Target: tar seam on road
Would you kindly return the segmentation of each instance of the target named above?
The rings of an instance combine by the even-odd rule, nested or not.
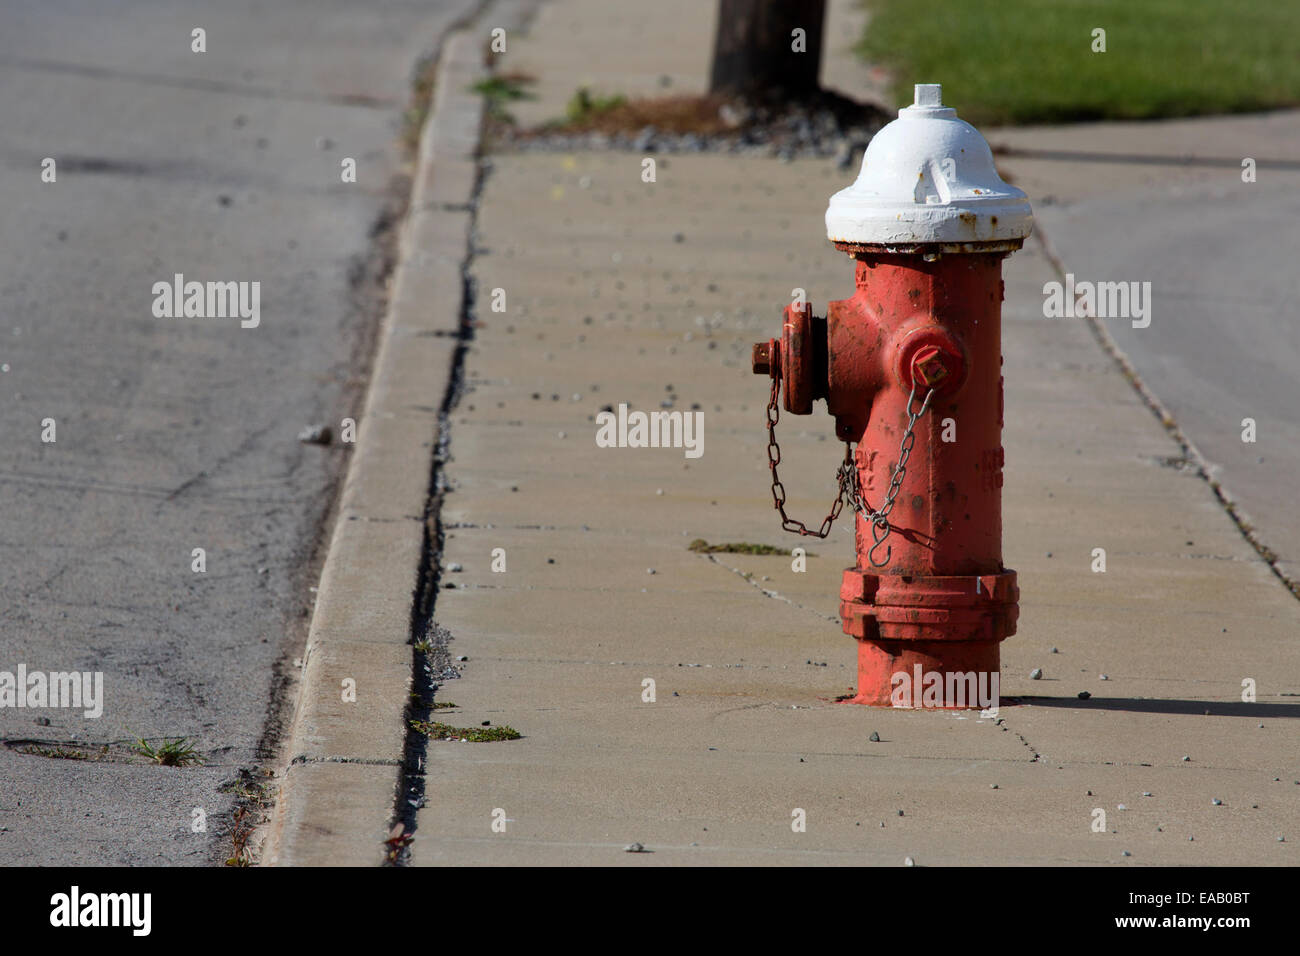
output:
[[[400,107],[396,101],[364,94],[321,94],[309,92],[277,90],[253,85],[211,79],[163,74],[155,74],[39,59],[11,58],[5,63],[32,71],[68,73],[95,79],[123,81],[256,98],[306,102],[389,110]]]

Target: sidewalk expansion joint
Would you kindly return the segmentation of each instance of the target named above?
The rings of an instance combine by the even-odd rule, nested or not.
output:
[[[1240,506],[1211,472],[1208,462],[1177,423],[1170,411],[1144,382],[1133,365],[1098,317],[1089,309],[1080,309],[1076,301],[1076,306],[1102,350],[1110,357],[1144,403],[1160,423],[1168,435],[1179,445],[1187,462],[1199,477],[1205,481],[1222,509],[1228,516],[1244,539],[1264,562],[1292,596],[1300,601],[1300,580],[1293,580],[1280,566],[1276,553],[1264,543],[1257,531],[1241,514]],[[1060,280],[1066,282],[1066,267],[1039,222],[1035,222],[1033,235]]]
[[[445,469],[451,458],[452,415],[465,389],[465,359],[474,337],[474,312],[475,286],[472,270],[477,251],[474,240],[479,202],[487,172],[486,163],[476,157],[470,198],[464,203],[443,203],[441,208],[469,213],[463,256],[456,262],[462,286],[456,331],[443,334],[456,342],[446,386],[437,412],[438,441],[431,460],[420,559],[410,621],[413,672],[412,691],[403,715],[405,738],[400,784],[393,809],[392,826],[401,826],[404,836],[414,836],[418,823],[417,812],[425,803],[428,736],[416,730],[417,724],[431,720],[435,695],[443,681],[461,676],[451,664],[447,643],[452,635],[433,621],[441,577],[441,559],[446,531],[441,522],[441,503],[448,486]],[[468,42],[469,33],[448,37],[448,56],[439,65],[439,82],[443,82],[443,71],[454,72],[453,60]],[[473,100],[481,124],[484,103],[477,93],[458,90],[447,96]],[[410,847],[405,845],[386,864],[399,867],[410,865]],[[432,114],[426,135],[436,135],[439,116]],[[484,70],[475,50],[474,67]]]
[[[840,617],[827,615],[815,609],[794,601],[775,590],[762,587],[760,583],[756,582],[745,572],[723,563],[713,554],[702,555],[716,565],[734,574],[751,587],[767,598],[784,602],[795,608],[806,611],[821,619],[840,624]]]
[[[1021,734],[1008,727],[1011,731],[1025,747],[1029,749],[1032,755],[1030,762],[1041,763],[1043,762],[1042,754]]]
[[[317,757],[299,754],[293,758],[289,766],[328,764],[353,764],[375,766],[386,766],[397,767],[402,765],[401,761],[394,759],[334,756],[326,757]]]

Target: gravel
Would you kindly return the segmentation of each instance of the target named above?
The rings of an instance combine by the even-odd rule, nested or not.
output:
[[[321,425],[313,425],[303,428],[298,435],[298,441],[306,444],[329,445],[332,440],[332,431],[329,426]]]
[[[786,160],[797,158],[833,158],[840,169],[849,170],[860,158],[871,138],[884,124],[884,117],[841,120],[830,109],[820,108],[812,111],[792,110],[776,115],[736,115],[731,118],[738,128],[717,133],[665,132],[649,124],[634,132],[572,132],[537,130],[520,130],[500,125],[493,131],[493,151],[544,152],[563,152],[598,149],[651,154],[727,153],[734,155],[776,157]]]

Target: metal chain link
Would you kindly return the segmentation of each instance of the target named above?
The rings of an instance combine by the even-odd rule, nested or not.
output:
[[[856,468],[851,468],[847,477],[841,474],[841,486],[851,506],[858,513],[871,524],[873,543],[868,555],[873,566],[884,567],[889,563],[892,553],[892,547],[887,547],[883,560],[877,560],[875,551],[885,543],[892,529],[888,520],[905,477],[907,464],[915,442],[914,430],[916,423],[928,409],[934,393],[934,388],[928,389],[918,410],[913,411],[918,386],[914,380],[909,396],[907,406],[908,422],[901,440],[898,459],[880,509],[874,511],[863,501]]]
[[[828,535],[831,527],[840,514],[844,504],[844,487],[842,477],[839,491],[829,514],[823,521],[819,531],[809,530],[803,522],[790,518],[785,511],[786,493],[778,475],[777,468],[781,460],[781,452],[776,439],[775,428],[779,420],[779,393],[780,379],[774,376],[772,380],[771,395],[767,410],[767,421],[769,440],[767,449],[772,479],[772,491],[775,508],[781,516],[783,530],[805,536],[824,538]],[[851,466],[851,448],[846,442],[845,465]]]
[[[779,421],[779,378],[774,376],[767,411],[769,467],[772,473],[772,488],[774,507],[781,516],[783,530],[805,536],[826,537],[846,502],[871,524],[873,543],[868,556],[873,566],[884,567],[890,560],[893,548],[887,547],[883,560],[876,560],[876,551],[885,542],[892,530],[888,520],[906,473],[906,467],[915,442],[914,430],[916,423],[928,409],[934,393],[934,388],[928,389],[918,410],[913,411],[917,390],[915,380],[909,395],[907,407],[908,422],[901,440],[898,458],[881,509],[874,511],[863,500],[856,466],[853,461],[852,446],[846,441],[844,459],[837,471],[839,493],[819,530],[809,530],[804,523],[789,517],[785,511],[786,493],[777,471],[781,458],[781,451],[775,435],[775,427]]]

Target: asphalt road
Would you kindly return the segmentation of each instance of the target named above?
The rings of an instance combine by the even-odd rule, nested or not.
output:
[[[1286,148],[1300,129],[1300,113],[1280,114],[1275,123],[1290,134],[1272,141],[1231,143],[1208,138],[1201,153],[1228,158],[1214,186],[1182,189],[1158,184],[1137,194],[1095,199],[1039,213],[1057,249],[1078,279],[1108,278],[1151,282],[1151,325],[1140,329],[1124,318],[1106,320],[1106,326],[1141,377],[1205,458],[1262,543],[1277,554],[1280,566],[1291,580],[1300,580],[1300,506],[1297,502],[1300,454],[1300,325],[1297,321],[1300,281],[1295,255],[1300,242],[1300,156]],[[1233,150],[1290,164],[1289,168],[1262,168],[1255,183],[1242,183]],[[1243,425],[1247,418],[1254,421],[1254,442]]]
[[[985,131],[1003,154],[998,161],[1032,197],[1038,234],[1047,236],[1063,267],[1077,281],[1149,284],[1149,325],[1121,316],[1102,320],[1147,389],[1169,413],[1206,462],[1257,541],[1277,555],[1277,566],[1291,582],[1300,581],[1300,507],[1296,503],[1296,482],[1300,470],[1300,328],[1296,320],[1300,278],[1294,262],[1300,232],[1300,110],[1143,122],[1111,122]],[[1153,464],[1183,468],[1177,455]],[[1242,169],[1247,157],[1256,168]]]
[[[278,672],[301,637],[311,605],[313,554],[348,455],[337,439],[339,419],[357,412],[379,300],[385,210],[400,190],[402,115],[409,101],[413,67],[474,0],[114,0],[36,0],[8,5],[0,16],[0,577],[0,671],[83,671],[103,674],[103,716],[65,708],[0,708],[0,864],[205,864],[223,859],[233,797],[222,790],[257,763],[274,709]],[[153,286],[179,273],[187,280],[260,283],[260,323],[244,329],[237,317],[156,317]],[[206,763],[177,769],[131,761],[127,745],[135,738],[189,737]],[[298,431],[317,422],[334,426],[333,446],[301,444]],[[357,160],[357,183],[340,180],[344,157]],[[55,159],[56,182],[41,182],[43,158]],[[206,30],[206,52],[191,50],[194,28]],[[206,549],[206,572],[192,570],[194,548]],[[204,812],[206,830],[195,832],[196,807]]]

